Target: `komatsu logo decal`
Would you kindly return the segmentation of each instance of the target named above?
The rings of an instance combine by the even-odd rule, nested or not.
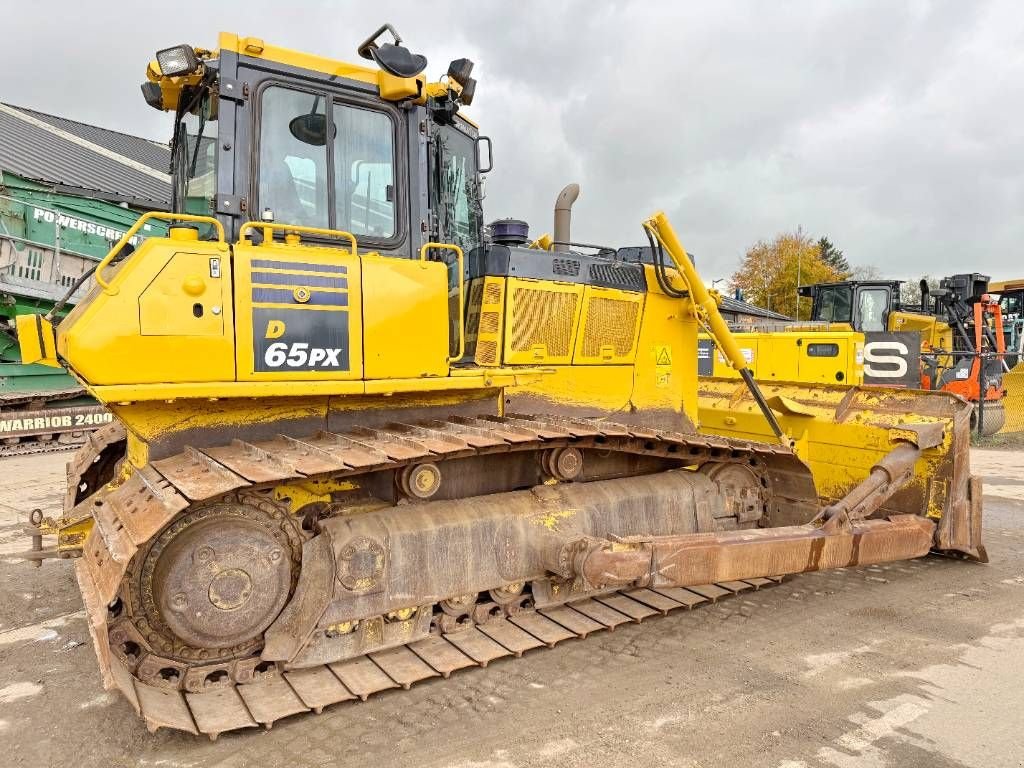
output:
[[[254,342],[254,366],[256,371],[333,371],[340,372],[349,370],[348,327],[348,313],[344,311],[319,311],[311,309],[285,309],[253,308]]]

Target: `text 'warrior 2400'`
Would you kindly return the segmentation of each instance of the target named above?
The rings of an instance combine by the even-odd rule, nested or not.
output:
[[[215,735],[439,675],[701,601],[712,583],[729,592],[761,586],[785,574],[919,557],[936,548],[980,558],[980,494],[969,476],[966,451],[969,405],[949,394],[801,385],[758,389],[703,283],[663,214],[642,222],[649,248],[595,249],[570,242],[569,216],[578,188],[571,184],[558,199],[554,234],[529,242],[524,223],[507,219],[481,227],[480,175],[490,169],[490,143],[460,112],[475,92],[471,61],[456,59],[438,83],[422,76],[425,64],[387,25],[360,47],[368,68],[278,48],[259,39],[223,34],[215,51],[181,46],[162,51],[148,67],[145,99],[174,114],[174,214],[147,214],[173,222],[167,237],[150,237],[130,253],[120,242],[100,264],[92,291],[54,331],[38,316],[23,320],[20,330],[44,357],[60,359],[116,417],[72,462],[64,515],[36,522],[58,542],[33,556],[73,556],[105,684],[119,689],[148,725]],[[706,327],[743,376],[712,433],[698,429],[697,329]]]

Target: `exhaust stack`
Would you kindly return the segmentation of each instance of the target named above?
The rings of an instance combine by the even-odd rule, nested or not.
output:
[[[570,250],[571,215],[572,206],[579,196],[580,188],[578,184],[572,183],[565,186],[557,196],[554,212],[554,243],[553,250],[558,251],[566,251]]]

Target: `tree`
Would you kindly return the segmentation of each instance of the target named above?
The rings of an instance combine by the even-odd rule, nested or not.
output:
[[[865,265],[858,265],[852,268],[847,275],[849,279],[866,281],[869,280],[877,280],[882,279],[883,273],[881,269],[874,265],[869,264]]]
[[[906,308],[913,308],[920,307],[922,294],[920,286],[920,281],[925,281],[928,285],[930,290],[939,288],[939,280],[924,274],[920,280],[912,280],[904,282],[901,286],[901,303]]]
[[[846,279],[851,272],[851,267],[842,250],[837,249],[827,236],[822,236],[817,243],[820,253],[822,261],[827,265],[834,269],[839,276],[839,279]]]
[[[780,234],[771,241],[760,241],[748,250],[739,268],[732,276],[732,286],[741,290],[746,300],[756,305],[793,317],[804,319],[809,317],[811,306],[810,299],[800,299],[798,312],[797,286],[839,280],[843,277],[836,268],[822,260],[820,246],[798,228],[797,232]]]

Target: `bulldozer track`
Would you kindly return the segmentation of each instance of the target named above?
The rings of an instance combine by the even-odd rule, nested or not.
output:
[[[127,584],[137,555],[144,555],[159,533],[188,508],[239,492],[259,492],[289,481],[344,478],[438,460],[511,451],[539,451],[568,446],[673,458],[694,466],[707,461],[740,462],[756,468],[766,483],[789,481],[806,470],[788,448],[717,437],[654,430],[600,420],[506,416],[389,425],[386,429],[355,428],[342,433],[321,432],[302,441],[285,436],[249,443],[237,439],[224,446],[192,448],[145,465],[120,484],[108,483],[84,499],[76,510],[88,505],[95,523],[75,566],[106,688],[118,687],[151,730],[164,727],[211,735],[259,724],[269,727],[280,718],[413,683],[470,666],[485,666],[492,660],[596,632],[774,583],[769,577],[682,589],[635,589],[588,594],[553,607],[534,608],[529,600],[484,603],[455,631],[442,614],[425,640],[415,629],[422,616],[399,621],[384,648],[325,665],[291,668],[286,664],[261,661],[258,654],[224,661],[215,652],[185,661],[160,646],[158,636],[120,614],[132,601]],[[97,434],[69,467],[69,481],[76,477],[121,436],[115,428]]]
[[[261,726],[269,730],[278,719],[310,711],[319,714],[327,707],[344,702],[366,701],[371,695],[394,689],[410,689],[412,685],[437,677],[445,678],[462,669],[487,667],[490,662],[507,657],[521,658],[529,650],[554,647],[565,640],[585,639],[588,635],[682,610],[691,609],[782,582],[783,577],[768,577],[685,588],[641,589],[609,593],[547,609],[523,611],[453,632],[432,634],[425,639],[332,664],[270,673],[251,683],[231,683],[207,692],[184,692],[144,684],[116,657],[110,659],[114,681],[152,733],[163,727],[209,736],[214,741],[223,732]]]
[[[63,511],[68,512],[81,500],[97,490],[113,476],[115,462],[121,458],[123,451],[119,451],[110,460],[106,466],[101,466],[98,461],[109,449],[126,440],[126,431],[120,422],[115,421],[86,434],[82,446],[67,464],[68,485],[63,505]]]
[[[0,459],[10,457],[71,451],[80,449],[87,441],[87,437],[84,435],[70,440],[62,441],[51,439],[38,440],[38,435],[35,439],[21,441],[12,445],[0,445]],[[58,437],[53,433],[45,433],[42,437]]]

